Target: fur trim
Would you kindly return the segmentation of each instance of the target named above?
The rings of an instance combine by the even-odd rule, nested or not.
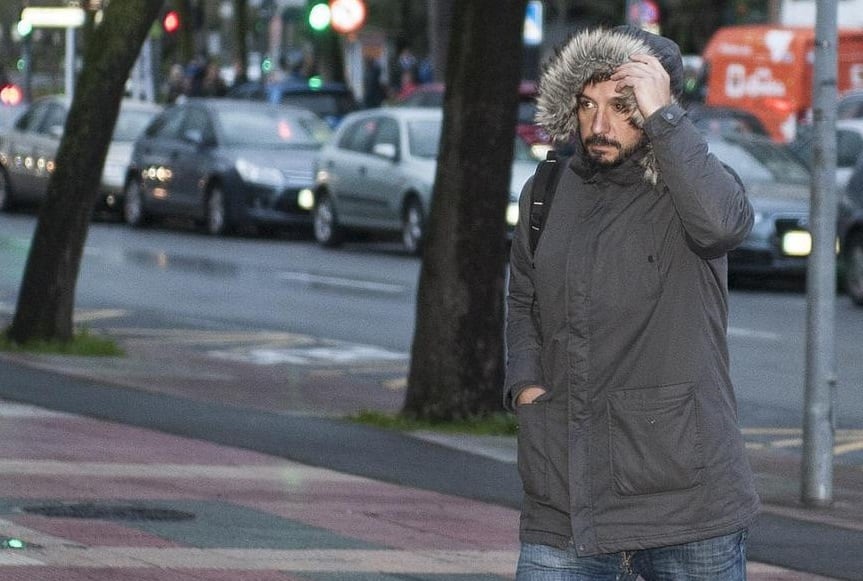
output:
[[[622,30],[590,29],[578,32],[556,52],[545,67],[539,83],[536,120],[556,142],[567,142],[578,134],[577,102],[584,85],[593,78],[608,78],[618,66],[629,61],[630,55],[640,53],[659,56],[647,42]],[[655,185],[658,179],[658,168],[650,144],[647,144],[648,152],[641,161],[645,179]],[[632,114],[631,121],[641,128],[644,122],[631,89],[627,89],[625,95]]]
[[[578,32],[564,45],[548,63],[540,79],[536,120],[555,141],[565,142],[578,132],[577,102],[584,85],[596,75],[604,76],[611,75],[615,68],[628,61],[631,54],[639,53],[654,54],[644,42],[632,36],[603,29]],[[631,102],[635,123],[641,126],[643,119],[638,111],[631,89],[628,96]]]

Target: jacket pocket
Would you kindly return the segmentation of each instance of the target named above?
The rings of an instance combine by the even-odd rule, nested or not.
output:
[[[691,488],[698,485],[703,464],[694,387],[692,383],[676,384],[612,392],[608,399],[611,474],[616,492],[625,496],[659,493]]]
[[[515,408],[518,420],[518,446],[517,461],[518,469],[523,485],[526,494],[538,500],[547,500],[549,471],[546,438],[546,429],[548,406],[547,402],[539,400],[532,403],[520,405]]]

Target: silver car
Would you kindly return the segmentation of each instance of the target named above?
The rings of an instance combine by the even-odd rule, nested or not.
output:
[[[336,246],[342,243],[347,233],[353,231],[370,231],[400,233],[404,249],[411,254],[418,254],[421,248],[429,212],[443,117],[440,109],[400,107],[375,109],[354,113],[345,118],[331,141],[322,149],[318,159],[313,216],[314,234],[317,241],[324,246]],[[507,217],[508,226],[513,227],[518,217],[518,199],[522,186],[533,173],[537,163],[521,140],[516,139]]]
[[[38,205],[44,200],[49,180],[55,166],[55,158],[63,133],[71,101],[66,96],[48,96],[36,100],[19,116],[12,127],[0,136],[0,209],[8,209],[16,205]],[[117,195],[122,190],[122,179],[129,161],[133,141],[161,109],[158,105],[125,99],[122,103],[104,166],[97,209],[115,210],[119,207]]]

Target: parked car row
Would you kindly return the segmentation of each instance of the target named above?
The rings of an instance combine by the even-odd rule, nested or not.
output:
[[[256,232],[299,226],[309,228],[319,244],[334,247],[352,233],[373,231],[400,235],[404,250],[415,255],[421,251],[430,208],[443,115],[441,107],[387,107],[347,113],[334,133],[322,117],[307,109],[264,101],[221,99],[189,99],[166,109],[133,101],[123,101],[102,177],[100,201],[104,207],[118,210],[127,223],[138,228],[157,218],[181,216],[201,224],[208,233],[218,235],[237,231]],[[750,236],[729,257],[731,274],[804,275],[811,244],[808,227],[811,180],[806,155],[812,143],[798,142],[796,150],[768,140],[748,118],[732,111],[703,108],[690,112],[706,135],[712,152],[736,171],[746,186],[757,216]],[[66,97],[46,97],[33,102],[0,137],[0,209],[42,201],[70,105]],[[858,159],[853,175],[848,167],[838,226],[840,257],[851,298],[863,305],[863,131],[856,119],[839,123],[841,168]],[[537,165],[524,139],[516,138],[508,199],[507,222],[511,229],[516,223],[519,192]]]

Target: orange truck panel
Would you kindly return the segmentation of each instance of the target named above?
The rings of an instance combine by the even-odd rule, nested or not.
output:
[[[812,94],[815,28],[761,25],[740,25],[720,28],[712,37],[703,54],[708,70],[706,104],[711,105],[733,107],[751,112],[761,120],[775,140],[784,142],[793,139],[798,121],[807,117],[812,107]],[[838,94],[853,89],[863,89],[863,29],[838,31]]]

